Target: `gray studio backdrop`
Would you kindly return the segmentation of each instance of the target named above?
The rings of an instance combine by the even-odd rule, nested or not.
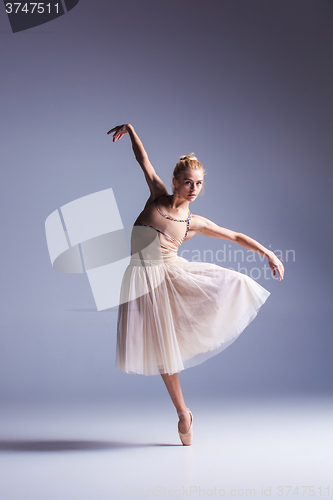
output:
[[[2,253],[0,394],[2,398],[78,398],[167,397],[160,378],[124,374],[114,370],[117,308],[97,313],[86,274],[61,274],[52,269],[45,239],[44,223],[49,214],[70,201],[112,187],[124,226],[131,225],[143,207],[149,194],[142,172],[132,156],[128,135],[115,145],[106,133],[110,128],[125,121],[134,124],[160,177],[170,189],[172,169],[180,155],[194,152],[207,170],[205,192],[191,206],[191,210],[223,226],[249,235],[279,253],[285,265],[285,281],[275,281],[257,256],[255,262],[243,262],[241,253],[234,255],[234,250],[241,248],[221,240],[198,236],[183,244],[179,253],[186,258],[204,260],[249,273],[272,293],[255,320],[236,342],[223,353],[201,365],[183,372],[181,377],[186,395],[228,396],[323,395],[332,393],[331,334],[332,254],[332,91],[333,3],[321,0],[128,0],[123,2],[82,0],[71,12],[43,26],[12,34],[4,8],[0,8],[1,61],[1,87]]]

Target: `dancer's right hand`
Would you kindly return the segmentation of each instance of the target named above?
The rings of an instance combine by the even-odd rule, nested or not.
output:
[[[117,126],[108,131],[107,134],[114,132],[113,138],[113,142],[117,141],[115,140],[119,140],[123,137],[122,136],[129,132],[128,131],[127,124],[122,124],[124,125]]]

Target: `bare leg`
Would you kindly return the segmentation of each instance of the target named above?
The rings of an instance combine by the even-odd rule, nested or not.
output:
[[[178,373],[171,374],[173,375],[165,374],[161,374],[163,380],[165,384],[172,401],[177,411],[183,411],[187,410],[184,400],[179,380]],[[185,433],[187,432],[190,426],[190,414],[179,416],[179,421],[178,425],[180,432]]]

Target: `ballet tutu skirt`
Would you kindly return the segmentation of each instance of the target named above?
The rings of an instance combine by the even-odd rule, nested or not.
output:
[[[191,262],[178,255],[178,248],[186,240],[190,227],[191,211],[186,220],[176,219],[164,213],[168,205],[159,206],[167,198],[163,195],[147,206],[137,219],[132,229],[131,240],[131,260],[125,271],[121,287],[118,313],[117,332],[116,368],[124,372],[148,375],[165,374],[172,374],[199,364],[228,347],[255,317],[259,309],[271,294],[247,275],[206,262]]]
[[[172,374],[199,364],[222,351],[230,345],[256,316],[259,309],[271,294],[247,275],[206,262],[191,262],[176,254],[166,259],[145,259],[132,257],[123,277],[118,314],[117,335],[116,368],[124,372],[148,375],[165,374]]]

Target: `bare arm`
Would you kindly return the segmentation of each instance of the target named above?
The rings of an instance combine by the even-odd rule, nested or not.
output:
[[[244,234],[233,231],[219,226],[213,222],[201,216],[194,215],[192,218],[190,227],[189,236],[193,236],[196,234],[200,234],[212,237],[224,239],[235,242],[248,249],[256,252],[266,257],[274,276],[278,273],[279,280],[282,280],[284,275],[284,267],[282,263],[273,252],[269,250],[255,240]]]
[[[108,134],[114,132],[113,137],[113,142],[119,140],[127,133],[129,134],[131,141],[134,154],[136,159],[143,171],[151,194],[147,203],[161,195],[167,193],[167,190],[163,182],[156,173],[155,169],[150,162],[148,156],[140,139],[136,133],[133,126],[129,124],[125,124],[120,126],[115,127],[108,132]]]

